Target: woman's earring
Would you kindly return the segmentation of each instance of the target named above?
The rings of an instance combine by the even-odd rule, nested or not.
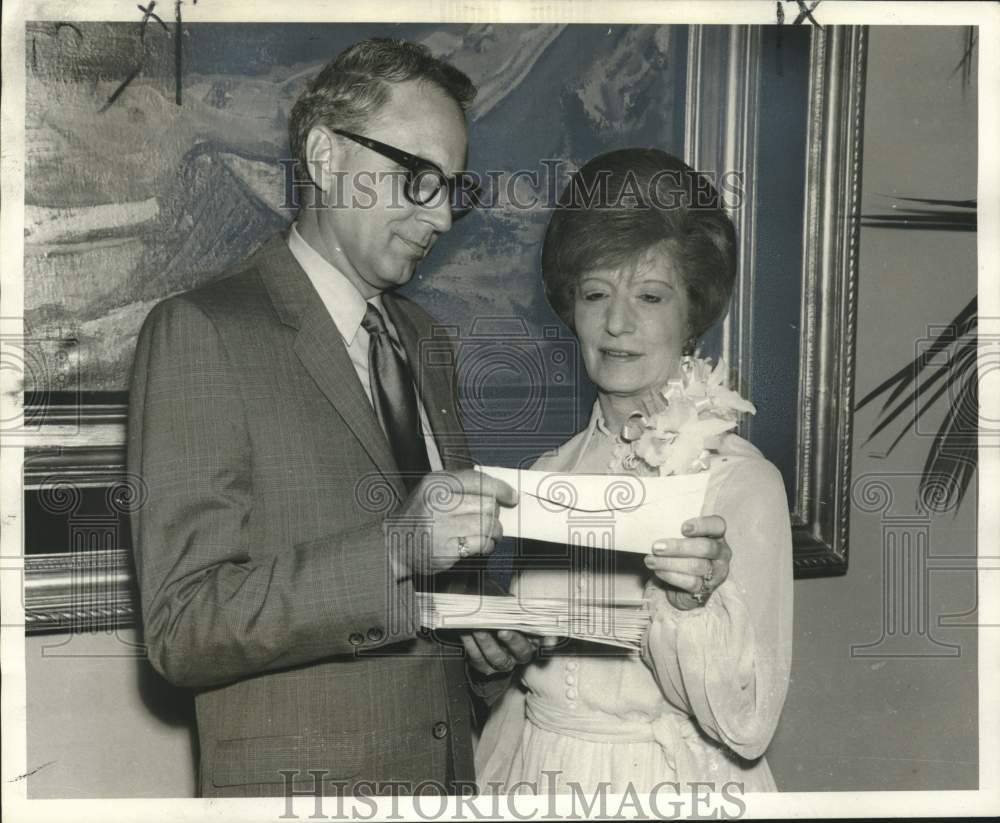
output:
[[[687,339],[684,344],[682,350],[682,356],[687,357],[694,357],[698,341],[696,337],[692,336]]]

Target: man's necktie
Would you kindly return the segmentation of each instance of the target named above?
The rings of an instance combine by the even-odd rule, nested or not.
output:
[[[391,340],[384,320],[378,309],[369,303],[361,325],[369,335],[369,375],[372,398],[376,414],[386,433],[400,471],[410,476],[404,478],[405,486],[411,490],[419,480],[419,476],[427,473],[430,469],[424,438],[421,430],[412,374],[405,360]]]

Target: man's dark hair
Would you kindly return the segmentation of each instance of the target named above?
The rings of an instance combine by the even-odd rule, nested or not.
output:
[[[398,39],[372,38],[354,44],[330,61],[311,82],[293,106],[289,121],[289,143],[299,179],[308,179],[305,148],[307,135],[314,126],[321,123],[332,128],[361,132],[387,101],[391,84],[414,80],[433,83],[452,98],[464,112],[476,96],[477,89],[468,76],[456,68],[434,57],[426,46]]]

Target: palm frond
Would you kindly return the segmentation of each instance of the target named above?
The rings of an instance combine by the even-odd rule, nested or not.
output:
[[[947,380],[914,411],[913,415],[887,449],[886,454],[890,453],[902,438],[933,405],[941,396],[964,378],[968,360],[974,363],[978,343],[973,339],[960,349],[954,360],[941,366],[934,374],[901,403],[892,413],[893,420],[907,408],[916,404],[919,398],[924,397],[932,384],[938,381],[940,377],[947,376]],[[884,430],[891,420],[886,420],[878,427],[878,431]],[[868,440],[875,436],[875,431]]]
[[[874,429],[864,442],[868,443],[898,421],[909,407],[915,409],[887,448],[887,455],[947,391],[951,395],[947,411],[930,445],[921,475],[918,491],[921,504],[935,511],[956,510],[967,492],[977,468],[978,448],[977,301],[975,296],[923,351],[864,396],[856,405],[856,411],[882,397],[883,401]],[[897,201],[917,205],[904,207],[896,205],[887,213],[861,215],[861,226],[876,229],[975,232],[977,228],[977,200],[912,197],[893,197]],[[976,27],[965,29],[962,55],[950,76],[961,72],[963,94],[971,81],[977,37]],[[942,354],[948,354],[943,365],[937,360]]]
[[[914,202],[933,205],[946,205],[956,208],[977,209],[977,199],[971,199],[957,200],[949,199],[908,197],[898,196],[893,199],[909,202]]]
[[[941,331],[927,349],[870,392],[856,404],[857,411],[884,393],[890,388],[895,387],[893,391],[885,401],[880,414],[884,412],[917,377],[924,368],[950,345],[971,332],[977,326],[977,299],[975,296],[959,313],[952,322]]]
[[[868,443],[896,424],[903,422],[884,454],[891,453],[907,433],[915,430],[919,420],[947,394],[951,399],[946,414],[933,439],[924,464],[919,487],[920,500],[927,506],[941,511],[959,504],[966,494],[977,466],[978,395],[977,386],[978,325],[977,301],[974,297],[945,328],[931,340],[926,349],[863,397],[856,405],[856,411],[880,398],[884,400],[873,429],[864,442]]]
[[[966,30],[964,38],[964,50],[961,58],[949,76],[949,79],[961,70],[962,84],[963,89],[970,83],[972,70],[973,59],[973,53],[978,40],[976,27],[970,25]]]
[[[905,230],[910,229],[945,231],[965,231],[974,232],[978,230],[976,216],[957,215],[941,212],[925,213],[917,215],[898,214],[884,215],[862,215],[860,224],[864,227],[873,228]]]
[[[957,504],[965,495],[977,468],[978,430],[978,382],[976,370],[971,369],[947,415],[938,430],[924,465],[918,490],[921,501],[935,500],[938,509],[945,509]]]
[[[913,197],[893,197],[892,199],[909,203],[921,204],[920,207],[899,208],[894,206],[891,212],[878,214],[861,214],[861,225],[868,228],[937,230],[948,231],[977,231],[977,199],[954,200],[950,199]]]

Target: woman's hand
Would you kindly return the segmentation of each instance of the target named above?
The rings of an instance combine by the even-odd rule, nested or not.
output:
[[[728,576],[732,552],[725,539],[726,521],[719,515],[710,515],[687,520],[682,527],[683,538],[663,539],[653,544],[652,553],[644,558],[645,563],[658,579],[668,584],[667,598],[674,607],[685,611],[704,604],[713,591],[721,585]]]

